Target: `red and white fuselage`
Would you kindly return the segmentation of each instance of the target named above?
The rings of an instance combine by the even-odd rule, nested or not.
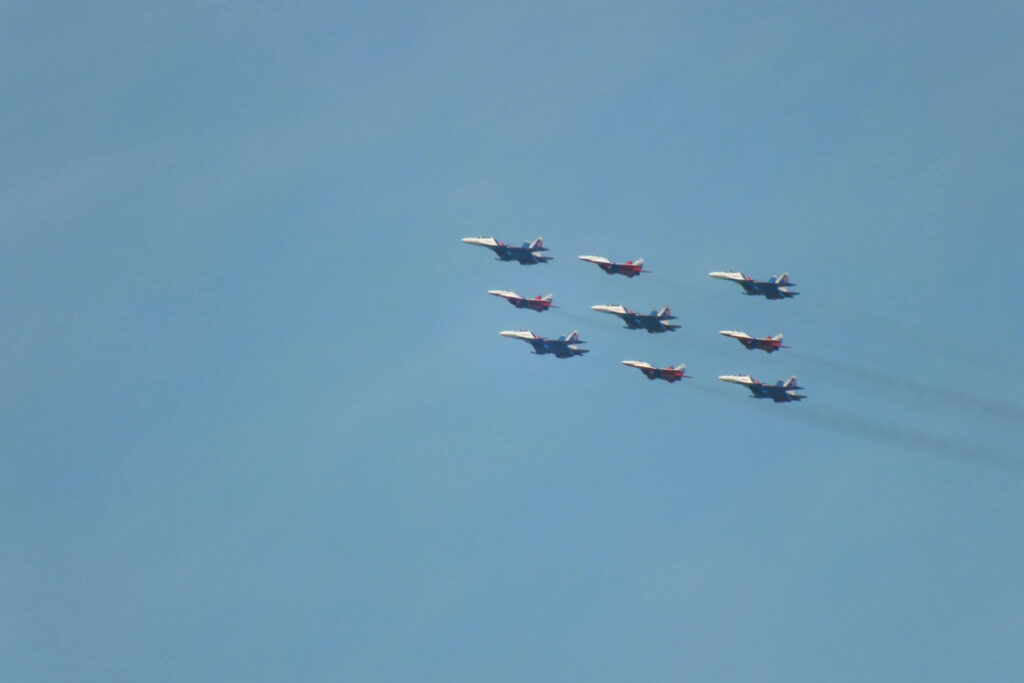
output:
[[[750,350],[760,349],[769,354],[782,348],[790,348],[782,344],[783,336],[781,333],[773,337],[756,338],[744,332],[732,330],[719,331],[721,335],[733,338],[740,342],[743,346]]]
[[[542,312],[558,306],[552,306],[553,295],[538,296],[532,299],[525,298],[512,291],[502,290],[489,290],[488,293],[494,296],[503,298],[517,308],[527,308],[538,312]]]
[[[685,374],[685,364],[680,364],[674,367],[669,365],[667,368],[658,368],[646,362],[637,360],[625,360],[622,364],[641,370],[649,380],[662,379],[670,383],[675,382],[682,378],[691,378],[691,376]]]
[[[624,263],[616,263],[604,257],[589,255],[580,255],[579,259],[596,265],[610,275],[618,273],[630,278],[637,276],[641,273],[649,273],[649,271],[643,269],[643,259],[641,258],[634,261],[628,261]]]

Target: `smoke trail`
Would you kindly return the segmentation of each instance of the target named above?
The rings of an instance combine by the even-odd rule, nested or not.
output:
[[[861,365],[838,360],[825,358],[799,351],[793,351],[791,355],[840,371],[862,383],[884,386],[888,390],[917,399],[925,399],[934,403],[938,403],[958,412],[977,412],[992,417],[1013,421],[1019,424],[1024,423],[1024,408],[1012,402],[969,394],[954,387],[933,385],[919,380],[894,375]]]
[[[970,461],[1024,474],[1024,461],[1009,454],[995,452],[990,448],[975,444],[968,444],[945,436],[880,422],[869,418],[831,410],[822,407],[801,406],[795,410],[787,413],[787,417],[832,429],[839,432],[883,442],[903,449]]]
[[[652,273],[647,276],[648,281],[654,284],[664,287],[669,287],[675,290],[683,290],[696,291],[696,288],[692,285],[669,278],[657,273]]]
[[[1014,453],[999,452],[991,447],[980,444],[964,442],[948,436],[914,429],[903,425],[894,425],[863,416],[830,409],[826,407],[801,402],[800,404],[770,405],[764,407],[778,412],[782,419],[789,419],[832,430],[837,433],[874,440],[905,451],[924,453],[1024,474],[1024,458],[1016,457]],[[685,388],[716,399],[733,401],[737,399],[734,391],[722,386],[694,382]]]
[[[696,295],[691,297],[691,301],[697,301],[702,299],[701,290],[693,285],[655,274],[651,274],[648,279],[649,283],[654,286],[658,290],[671,296],[676,297],[683,293],[691,295]]]
[[[950,458],[1024,474],[1024,459],[1016,458],[1011,454],[995,452],[992,448],[963,442],[946,436],[882,422],[866,417],[801,403],[782,406],[765,406],[779,411],[781,417],[829,429],[835,432],[868,439],[887,444],[905,451],[917,452]],[[718,399],[736,400],[734,393],[723,387],[694,383],[686,388]]]
[[[578,327],[599,327],[607,329],[615,329],[623,327],[620,321],[612,316],[602,313],[594,312],[590,315],[585,315],[563,308],[551,310],[556,316],[563,317],[576,322]]]
[[[577,322],[585,323],[598,322],[596,316],[587,316],[565,308],[560,307],[560,308],[551,309],[551,313],[558,317],[565,317]]]
[[[732,401],[737,399],[736,392],[730,390],[730,388],[717,381],[713,384],[708,384],[695,380],[683,386],[688,391],[692,391],[701,393],[708,396],[723,400]]]

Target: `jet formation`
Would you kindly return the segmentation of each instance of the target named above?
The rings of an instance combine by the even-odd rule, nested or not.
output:
[[[505,330],[500,335],[530,343],[535,355],[553,355],[557,358],[570,358],[586,354],[590,351],[579,347],[585,343],[577,330],[556,338],[546,338],[530,330]],[[592,305],[591,310],[620,316],[626,329],[642,329],[652,334],[675,331],[680,325],[669,322],[676,319],[669,306],[642,315],[623,305]],[[487,247],[492,250],[499,261],[515,261],[524,266],[550,262],[553,258],[542,253],[548,251],[539,237],[516,248],[489,236],[462,238],[464,243]],[[744,386],[752,393],[752,398],[769,399],[776,403],[797,402],[807,397],[796,392],[801,389],[795,376],[784,382],[780,380],[773,384],[765,384],[747,374],[721,375],[719,380]],[[738,271],[715,271],[708,274],[714,278],[734,281],[742,287],[746,295],[778,300],[797,296],[789,288],[794,286],[787,273],[766,281],[755,280]],[[685,374],[685,364],[661,368],[642,360],[623,360],[622,364],[639,370],[650,380],[661,379],[671,384],[691,375]],[[601,256],[583,255],[579,259],[596,265],[609,275],[620,274],[631,279],[646,271],[643,258],[619,264]],[[769,354],[786,347],[782,343],[783,337],[781,333],[772,337],[756,338],[739,330],[723,330],[719,334],[735,339],[748,350],[761,350]],[[555,308],[552,293],[530,299],[508,290],[489,290],[488,294],[502,298],[517,308],[543,312]]]

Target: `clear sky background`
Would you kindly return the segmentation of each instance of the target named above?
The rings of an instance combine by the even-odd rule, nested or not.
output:
[[[1024,681],[1024,413],[1020,281],[1024,259],[1024,10],[1018,1],[919,3],[588,3],[5,2],[0,8],[0,667],[9,681]],[[802,296],[781,303],[743,296],[736,285],[707,278],[709,270],[741,270],[760,279],[789,270]],[[475,234],[517,243],[542,235],[555,261],[533,268],[495,261],[487,250],[458,242]],[[672,335],[629,331],[590,305],[622,303],[642,311],[670,304],[683,327]],[[497,334],[518,327],[552,337],[578,328],[592,353],[569,361],[531,355],[528,345]],[[777,406],[715,377],[744,372],[769,382],[797,374],[809,400]],[[627,281],[575,260],[585,253],[645,261],[654,274]],[[792,348],[769,356],[717,335],[721,328],[784,336]],[[486,295],[493,287],[554,296],[559,309],[538,315]],[[686,365],[693,380],[651,383],[622,359]]]

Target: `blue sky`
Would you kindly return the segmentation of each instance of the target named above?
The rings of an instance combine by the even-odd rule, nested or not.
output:
[[[1024,469],[1018,281],[1023,259],[1022,11],[1018,3],[867,4],[573,3],[102,3],[96,6],[35,2],[0,7],[0,259],[0,406],[0,661],[11,680],[492,680],[947,681],[1020,679],[1024,674]],[[458,238],[492,234],[511,243],[543,236],[554,262],[530,268],[500,262]],[[648,310],[670,304],[683,327],[674,334],[631,333],[589,306],[607,303]],[[706,273],[737,269],[759,278],[789,270],[802,296],[782,303],[752,298]],[[777,406],[714,378],[739,371],[770,381],[798,374],[809,400]],[[557,361],[496,333],[519,327],[552,336],[579,329],[592,353]],[[717,335],[723,328],[784,335],[792,348],[767,357]],[[644,257],[652,276],[610,278],[575,256]],[[559,309],[538,316],[486,295],[493,288],[554,295]],[[691,381],[652,384],[619,360],[687,365]]]

